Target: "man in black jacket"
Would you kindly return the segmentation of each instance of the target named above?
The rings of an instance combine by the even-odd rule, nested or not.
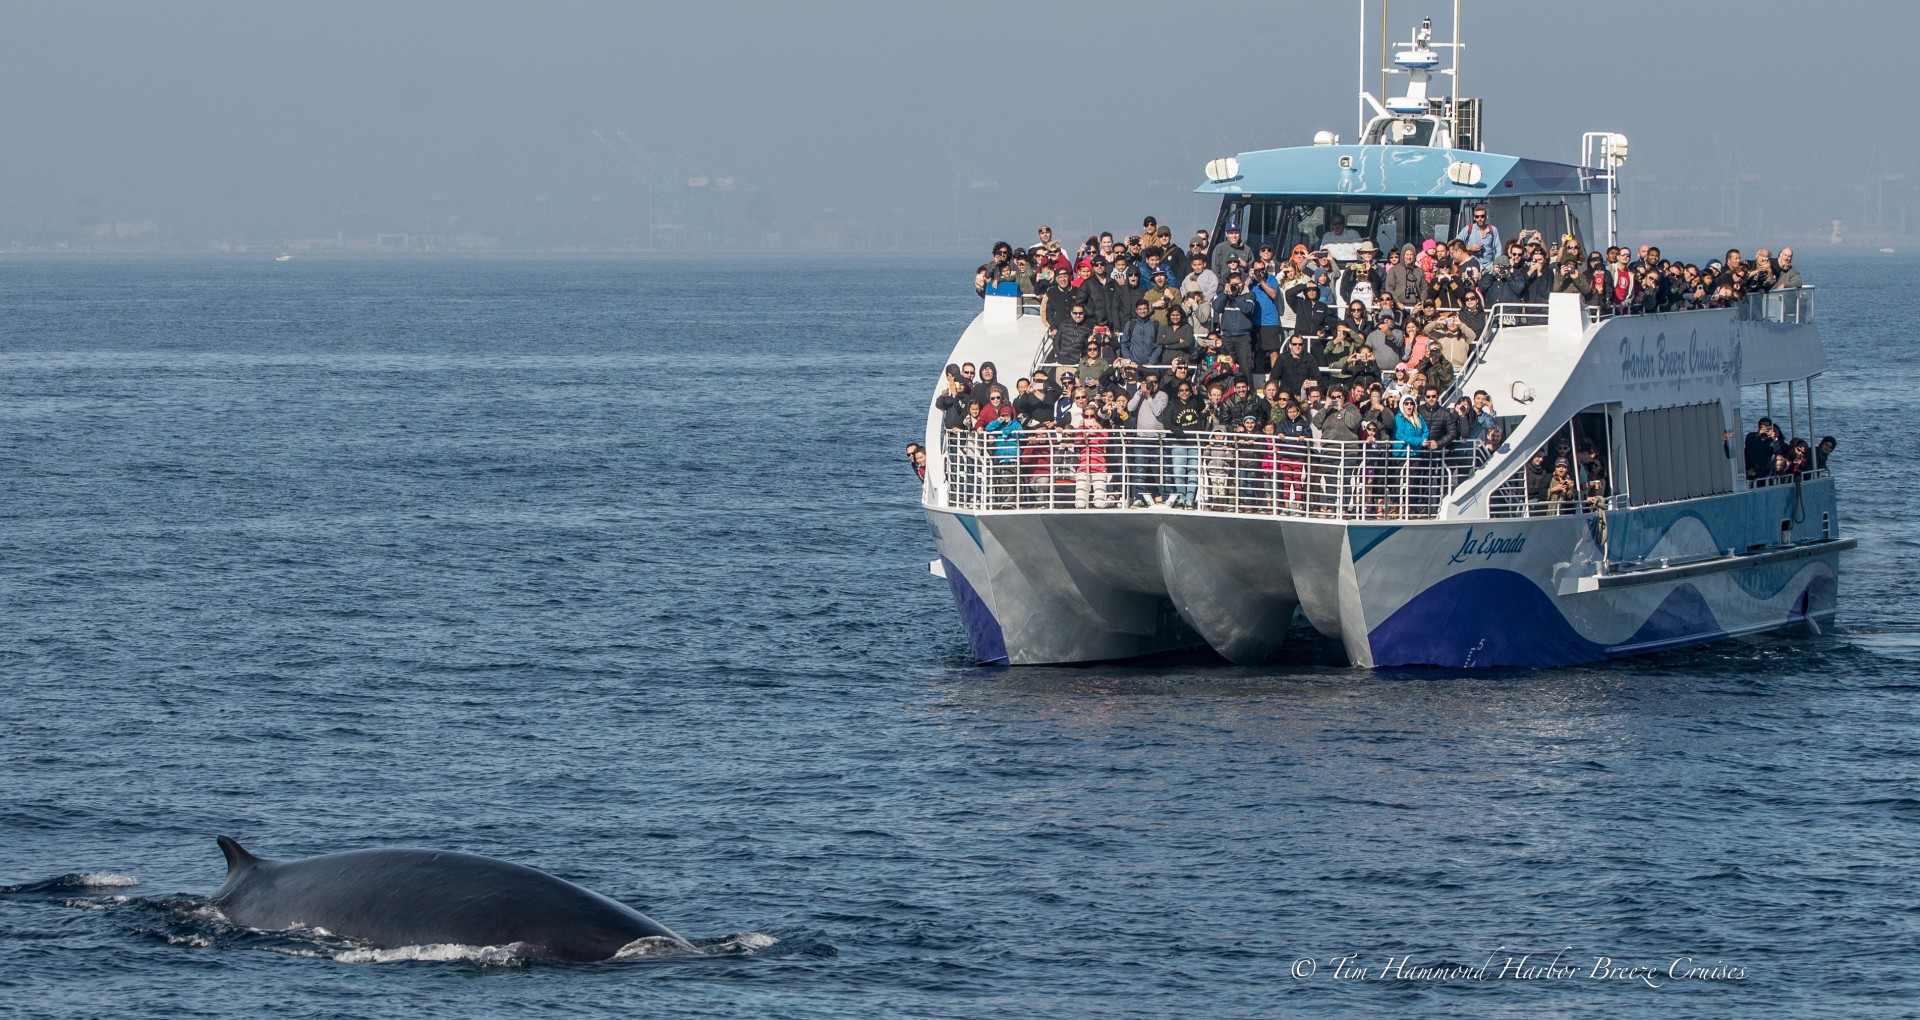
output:
[[[1066,323],[1056,329],[1051,354],[1049,360],[1057,364],[1072,364],[1077,362],[1092,336],[1094,326],[1083,302],[1075,301],[1072,306]]]
[[[1289,301],[1295,312],[1295,324],[1293,336],[1317,338],[1329,336],[1336,319],[1329,308],[1320,301],[1321,290],[1317,283],[1309,282],[1288,289]],[[1316,352],[1318,345],[1310,341],[1305,350],[1311,354]]]
[[[1252,335],[1258,312],[1256,301],[1246,290],[1239,274],[1235,273],[1227,276],[1221,295],[1214,302],[1214,329],[1243,377],[1252,370],[1253,360]]]
[[[1429,385],[1424,392],[1420,413],[1428,425],[1429,434],[1427,449],[1444,454],[1461,435],[1460,425],[1454,413],[1440,403],[1440,389]]]
[[[1279,355],[1274,367],[1274,376],[1280,384],[1281,392],[1298,398],[1305,383],[1319,377],[1319,365],[1315,357],[1306,351],[1305,342],[1301,336],[1296,335],[1288,338],[1286,345]]]

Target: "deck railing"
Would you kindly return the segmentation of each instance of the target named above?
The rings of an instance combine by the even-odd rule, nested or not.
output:
[[[1010,435],[955,430],[943,440],[943,483],[933,494],[942,506],[966,510],[1115,509],[1157,504],[1213,512],[1324,519],[1429,519],[1437,516],[1442,497],[1478,468],[1483,458],[1475,443],[1461,442],[1444,451],[1412,451],[1385,443],[1346,442],[1236,433],[1190,433],[1180,439],[1164,433],[1109,430],[1034,429]]]

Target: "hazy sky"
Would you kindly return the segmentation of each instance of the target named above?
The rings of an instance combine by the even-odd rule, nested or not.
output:
[[[317,232],[395,221],[394,228],[507,233],[548,217],[644,222],[647,189],[590,132],[622,130],[649,153],[735,179],[739,194],[760,193],[756,224],[795,236],[820,220],[864,220],[892,228],[1028,236],[1035,219],[1130,227],[1148,210],[1185,228],[1213,203],[1185,197],[1210,156],[1308,141],[1319,127],[1353,135],[1357,0],[1303,3],[729,2],[37,3],[11,0],[0,15],[0,236],[24,223],[65,227],[92,216]],[[1802,219],[1860,215],[1860,186],[1877,168],[1898,173],[1920,153],[1920,131],[1870,129],[1868,113],[1891,95],[1920,17],[1909,3],[1466,0],[1463,92],[1484,97],[1490,149],[1572,161],[1583,129],[1616,129],[1631,136],[1638,188],[1703,184],[1701,218],[1722,214],[1720,183],[1734,173]],[[1444,33],[1452,3],[1398,1],[1390,5],[1395,39],[1429,12]],[[1910,198],[1913,178],[1886,185]]]

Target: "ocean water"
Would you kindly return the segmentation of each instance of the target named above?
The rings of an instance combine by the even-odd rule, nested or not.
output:
[[[1819,382],[1819,432],[1837,435],[1845,527],[1861,541],[1842,567],[1842,633],[1822,639],[1718,647],[1591,668],[1478,676],[1367,673],[1321,662],[1246,670],[1200,659],[1137,667],[995,670],[973,668],[901,454],[972,300],[965,260],[53,260],[0,262],[0,1012],[16,1017],[652,1017],[1911,1016],[1920,1006],[1912,849],[1920,833],[1920,624],[1914,506],[1915,258],[1802,253],[1835,368]],[[632,904],[696,941],[699,950],[625,964],[557,965],[450,947],[376,953],[324,935],[254,932],[224,924],[203,900],[223,879],[220,832],[271,858],[400,845],[483,852],[540,867]],[[1669,978],[1681,958],[1708,974]]]

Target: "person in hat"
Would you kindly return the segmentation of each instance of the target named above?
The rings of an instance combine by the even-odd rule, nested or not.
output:
[[[1152,317],[1163,327],[1170,327],[1168,315],[1170,310],[1179,307],[1181,295],[1172,283],[1170,266],[1163,264],[1152,269],[1149,274],[1150,281],[1142,296],[1148,303]]]
[[[1568,512],[1580,498],[1580,487],[1571,474],[1571,465],[1567,458],[1560,458],[1555,461],[1548,483],[1546,496],[1549,504],[1555,504],[1558,512]]]
[[[1236,257],[1242,265],[1250,264],[1254,254],[1242,241],[1239,221],[1229,220],[1224,227],[1224,240],[1220,243],[1212,246],[1209,256],[1209,266],[1219,278],[1224,279],[1228,260]]]
[[[1384,290],[1384,274],[1376,262],[1377,248],[1372,240],[1363,240],[1357,247],[1358,259],[1341,271],[1339,288],[1342,301],[1346,303],[1359,302],[1365,309],[1371,309],[1375,297]]]

